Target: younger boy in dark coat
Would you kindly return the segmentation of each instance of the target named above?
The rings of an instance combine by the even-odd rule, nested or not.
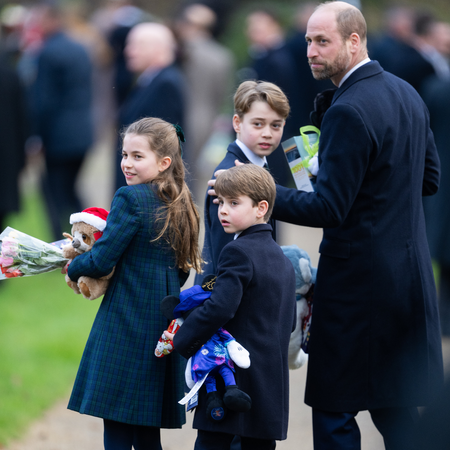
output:
[[[240,413],[229,410],[222,421],[216,422],[206,415],[206,391],[203,386],[199,392],[199,399],[193,425],[198,431],[195,449],[220,449],[229,447],[234,435],[240,436],[242,450],[257,448],[261,450],[276,448],[274,440],[285,440],[287,435],[289,404],[289,386],[288,347],[290,335],[295,327],[296,308],[295,295],[295,276],[293,267],[271,235],[272,228],[267,223],[274,203],[276,190],[273,178],[266,170],[253,164],[248,164],[234,167],[220,174],[214,187],[219,197],[219,219],[225,231],[236,238],[224,247],[219,257],[216,282],[210,298],[190,314],[174,338],[175,349],[184,357],[189,358],[222,326],[241,344],[250,352],[251,365],[247,370],[236,368],[236,385],[252,398],[252,408],[247,412]]]
[[[257,81],[244,81],[238,88],[234,96],[234,107],[233,126],[237,139],[228,146],[226,155],[213,172],[222,169],[228,169],[234,166],[236,160],[243,163],[251,163],[262,167],[267,164],[267,157],[279,146],[283,133],[285,121],[290,111],[288,99],[280,88],[273,83]],[[206,194],[204,212],[205,234],[202,256],[205,262],[204,273],[196,276],[195,283],[200,284],[206,275],[215,274],[220,253],[225,245],[233,239],[232,235],[225,232],[222,227],[217,213],[218,205],[213,203],[214,198]],[[271,219],[270,223],[273,229],[272,234],[275,240],[275,221]]]

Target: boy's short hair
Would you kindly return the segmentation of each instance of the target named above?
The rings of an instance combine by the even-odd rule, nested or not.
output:
[[[241,118],[249,111],[254,101],[264,101],[280,116],[284,119],[288,117],[290,110],[289,102],[286,96],[278,86],[270,82],[258,81],[246,81],[240,84],[234,96],[234,107],[235,113]]]
[[[218,176],[215,185],[216,194],[223,197],[234,198],[244,195],[250,197],[255,207],[260,201],[267,200],[269,208],[263,219],[267,222],[271,216],[276,196],[276,186],[272,175],[265,169],[254,164],[243,164],[245,165],[235,166],[225,171]]]

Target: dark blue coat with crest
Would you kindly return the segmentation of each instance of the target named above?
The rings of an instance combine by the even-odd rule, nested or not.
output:
[[[335,93],[332,104],[323,119],[319,152],[319,171],[315,193],[306,193],[278,186],[274,218],[301,225],[324,228],[315,291],[306,392],[306,404],[318,409],[332,411],[354,411],[387,407],[407,407],[427,404],[434,388],[439,388],[442,380],[442,353],[435,285],[425,230],[422,196],[434,194],[439,186],[440,165],[426,107],[416,91],[407,83],[384,71],[375,60],[355,71]]]
[[[236,381],[239,388],[250,395],[253,404],[249,412],[242,413],[229,411],[223,422],[214,422],[206,416],[205,403],[206,391],[203,386],[199,392],[199,403],[193,423],[193,428],[263,439],[286,439],[289,409],[289,387],[288,346],[291,332],[295,326],[296,309],[295,290],[295,274],[292,264],[272,237],[270,224],[259,224],[244,230],[237,239],[226,245],[220,254],[217,271],[217,278],[211,297],[191,313],[174,337],[175,349],[188,359],[222,326],[250,352],[251,366],[247,369],[236,368]]]

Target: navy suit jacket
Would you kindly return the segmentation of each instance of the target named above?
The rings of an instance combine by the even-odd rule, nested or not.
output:
[[[175,336],[174,345],[178,352],[186,358],[191,357],[220,327],[224,327],[241,344],[250,352],[251,366],[247,369],[236,368],[236,381],[239,388],[250,395],[253,404],[249,412],[243,413],[229,412],[223,421],[216,423],[207,417],[205,409],[206,390],[202,388],[199,392],[199,402],[193,424],[194,428],[262,439],[286,439],[289,408],[289,389],[288,346],[291,332],[295,326],[296,307],[295,294],[295,273],[292,265],[272,237],[270,224],[260,224],[243,231],[238,238],[225,246],[220,256],[217,271],[217,278],[211,297],[191,313]]]
[[[234,240],[234,234],[226,234],[218,217],[218,205],[213,203],[214,198],[206,193],[204,211],[204,217],[205,233],[204,244],[202,252],[202,257],[205,262],[203,274],[197,274],[195,278],[195,283],[200,284],[205,276],[212,274],[216,274],[217,265],[220,253],[225,245]],[[217,170],[228,169],[235,166],[236,159],[243,163],[251,163],[239,147],[234,141],[228,146],[226,154],[224,158],[214,171],[214,174]],[[269,222],[272,227],[274,241],[276,238],[276,222],[271,218]]]
[[[442,381],[442,353],[435,285],[425,230],[422,196],[434,194],[439,186],[440,165],[426,107],[417,92],[406,82],[383,70],[375,60],[355,71],[336,92],[322,123],[319,153],[319,170],[315,192],[307,193],[277,186],[274,218],[301,225],[324,228],[315,291],[306,392],[306,403],[315,408],[330,411],[352,411],[388,407],[407,407],[425,404],[433,391]]]
[[[137,85],[130,93],[119,110],[119,132],[132,123],[144,117],[157,117],[167,121],[173,124],[178,124],[184,127],[185,91],[185,81],[179,69],[174,65],[162,69],[147,85]],[[120,167],[122,142],[119,139],[118,146],[116,169],[116,189],[122,186],[126,186],[126,182]]]
[[[78,43],[71,39],[63,33],[59,32],[51,36],[45,41],[38,59],[37,77],[32,89],[32,105],[36,130],[43,140],[47,157],[63,159],[67,156],[79,156],[84,155],[92,143],[94,135],[91,107],[92,101],[92,65],[85,49]]]

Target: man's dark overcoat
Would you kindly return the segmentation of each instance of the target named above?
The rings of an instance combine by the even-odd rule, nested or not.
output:
[[[336,92],[331,106],[324,116],[319,153],[319,171],[315,193],[307,193],[278,186],[274,218],[301,225],[324,228],[314,301],[305,403],[317,409],[340,412],[390,407],[410,407],[427,403],[434,388],[439,388],[442,380],[442,354],[435,286],[425,230],[422,196],[434,194],[438,190],[440,166],[426,107],[416,91],[407,83],[384,71],[375,60],[356,70]]]
[[[184,408],[177,401],[184,396],[184,360],[177,354],[158,359],[153,353],[162,331],[168,327],[167,320],[160,311],[160,301],[167,295],[179,295],[180,285],[174,251],[164,239],[152,242],[158,235],[160,228],[156,219],[160,217],[162,204],[153,188],[146,184],[120,188],[114,197],[103,235],[95,244],[91,251],[76,257],[70,264],[68,272],[70,278],[75,281],[82,275],[98,278],[107,275],[115,266],[115,271],[99,309],[85,348],[68,408],[81,413],[129,424],[167,428],[180,428],[185,421]]]
[[[190,314],[174,338],[175,349],[188,359],[222,326],[241,344],[250,352],[251,366],[247,369],[236,368],[236,379],[238,387],[250,395],[253,403],[250,411],[243,413],[229,412],[223,421],[215,422],[206,417],[205,404],[206,391],[203,386],[199,392],[199,402],[193,424],[193,428],[261,439],[286,439],[289,409],[289,373],[287,357],[290,334],[295,326],[296,305],[295,296],[295,276],[292,264],[272,238],[270,224],[262,224],[253,226],[242,232],[238,238],[225,246],[219,258],[216,281],[211,297]]]

